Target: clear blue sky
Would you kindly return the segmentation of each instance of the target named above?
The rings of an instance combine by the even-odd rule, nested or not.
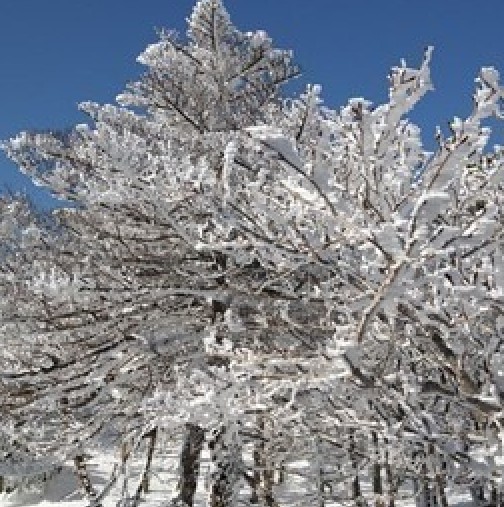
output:
[[[494,65],[504,76],[504,0],[227,0],[226,5],[235,24],[242,30],[265,29],[279,47],[293,49],[304,74],[293,87],[300,90],[308,82],[321,84],[326,105],[337,108],[351,97],[362,96],[378,103],[386,99],[388,69],[403,57],[411,64],[419,64],[425,45],[435,45],[432,73],[436,89],[416,109],[413,119],[423,127],[426,144],[431,145],[435,124],[445,125],[453,115],[464,116],[470,111],[473,80],[480,66]],[[79,101],[112,102],[128,80],[136,79],[143,69],[134,60],[147,44],[156,41],[155,27],[173,28],[185,33],[185,20],[194,4],[192,0],[3,0],[0,18],[0,40],[2,75],[0,81],[0,138],[5,139],[23,130],[65,128],[84,120],[76,106]],[[32,188],[4,156],[0,154],[0,187],[27,188],[39,205],[48,206],[49,202],[44,194]],[[494,141],[504,145],[504,129],[497,123]]]

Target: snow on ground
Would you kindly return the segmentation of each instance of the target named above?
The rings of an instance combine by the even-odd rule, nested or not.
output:
[[[72,464],[68,463],[61,471],[46,483],[41,491],[30,491],[28,487],[21,493],[0,493],[0,507],[25,507],[29,506],[46,507],[85,507],[89,504],[80,493],[76,477],[73,471]],[[177,496],[178,462],[180,447],[174,446],[165,446],[163,452],[156,451],[151,478],[150,491],[143,505],[147,507],[159,507],[165,502]],[[298,462],[287,465],[287,481],[283,484],[275,487],[275,494],[279,507],[292,507],[309,505],[305,494],[314,492],[315,485],[305,472],[307,470],[306,463]],[[113,470],[114,461],[109,453],[96,452],[87,464],[95,488],[99,491],[105,486]],[[208,451],[203,451],[198,486],[194,503],[195,507],[207,507],[208,480],[210,469],[210,461]],[[448,499],[450,507],[473,507],[469,492],[448,490]],[[116,507],[116,503],[120,496],[122,481],[118,480],[103,502],[103,507]],[[414,507],[415,503],[412,497],[410,484],[399,490],[403,499],[396,502],[396,507]],[[130,491],[134,491],[143,463],[139,460],[133,463],[130,469],[131,478],[129,482]],[[365,479],[361,482],[363,497],[371,499],[371,483]],[[326,507],[355,507],[352,500],[344,503],[326,502]],[[250,498],[250,491],[247,487],[242,493],[244,500]]]
[[[0,493],[0,507],[23,507],[27,506],[50,507],[84,507],[88,505],[88,501],[82,495],[70,461],[62,471],[47,482],[41,491],[32,490],[28,487],[21,493]],[[162,503],[173,498],[177,495],[178,466],[179,448],[174,446],[162,452],[156,452],[150,482],[150,490],[147,500],[143,505],[156,507]],[[106,485],[113,472],[115,460],[113,453],[95,452],[86,464],[94,487],[99,493]],[[204,478],[208,475],[209,459],[208,453],[204,453],[195,505],[199,507],[206,505]],[[141,473],[143,464],[143,460],[134,460],[129,470],[130,478],[128,482],[130,493],[135,491]],[[103,502],[103,507],[115,507],[120,494],[123,483],[120,478],[112,488]]]

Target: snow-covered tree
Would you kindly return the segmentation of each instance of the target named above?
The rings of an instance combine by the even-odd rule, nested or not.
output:
[[[148,71],[118,97],[118,105],[81,104],[90,121],[64,133],[23,133],[4,144],[8,154],[30,177],[73,205],[53,212],[53,221],[43,228],[14,213],[16,238],[5,242],[2,277],[2,389],[3,407],[10,407],[1,432],[24,443],[23,459],[28,465],[44,454],[53,464],[74,458],[90,502],[97,506],[110,486],[97,493],[83,467],[85,452],[106,442],[122,450],[109,483],[122,483],[123,505],[136,505],[147,491],[150,469],[159,435],[182,436],[178,504],[191,505],[196,491],[200,457],[205,445],[210,450],[209,506],[226,507],[242,501],[277,506],[292,480],[305,481],[305,494],[289,498],[289,505],[318,505],[352,499],[358,504],[394,505],[407,484],[421,506],[446,502],[446,488],[457,484],[496,503],[502,488],[502,341],[504,336],[503,217],[503,150],[486,148],[490,132],[482,123],[499,112],[503,94],[495,68],[483,68],[477,80],[473,112],[465,119],[453,119],[448,136],[438,132],[438,151],[429,154],[422,146],[420,130],[405,117],[431,87],[429,47],[418,70],[403,63],[391,71],[388,103],[376,106],[363,99],[353,99],[337,112],[323,106],[320,87],[311,85],[299,98],[282,99],[281,84],[299,73],[289,52],[276,49],[263,31],[243,33],[233,26],[220,0],[200,0],[190,17],[187,41],[165,32],[138,57]],[[145,466],[132,489],[128,462],[141,453]],[[372,497],[366,498],[360,482],[372,481]]]

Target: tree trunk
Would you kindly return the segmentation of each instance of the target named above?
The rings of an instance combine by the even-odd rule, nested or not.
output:
[[[423,503],[424,499],[421,489],[420,484],[420,479],[416,477],[416,478],[413,479],[413,489],[415,501],[415,506],[418,507],[426,507]]]
[[[396,492],[393,475],[392,472],[392,468],[390,464],[388,462],[388,456],[387,458],[387,463],[385,469],[388,487],[388,507],[395,507],[395,498]]]
[[[492,484],[491,491],[490,506],[493,507],[497,507],[498,501],[498,492],[494,484]]]
[[[200,426],[188,423],[186,429],[180,462],[181,474],[178,487],[180,491],[179,496],[180,500],[189,507],[193,506],[195,490],[196,491],[200,465],[201,455],[203,448],[205,437],[205,432]]]
[[[485,502],[485,494],[483,485],[479,484],[478,485],[470,487],[470,490],[471,496],[475,504],[480,504]]]
[[[83,492],[86,498],[92,501],[95,501],[97,497],[97,493],[93,486],[85,463],[85,459],[83,455],[77,455],[74,459],[74,463],[76,471],[77,478]]]
[[[439,484],[433,485],[429,482],[427,462],[428,456],[434,454],[434,447],[432,443],[429,443],[426,450],[425,461],[422,463],[419,482],[421,490],[417,496],[417,506],[419,501],[423,507],[437,507],[439,504],[439,492],[436,487]]]
[[[360,485],[359,474],[359,469],[357,460],[354,454],[356,450],[355,434],[355,430],[351,428],[349,436],[349,453],[352,467],[355,471],[355,476],[351,484],[351,497],[355,502],[358,507],[364,506],[364,502],[362,497],[362,493]]]
[[[283,462],[283,458],[280,462],[278,472],[277,484],[281,484],[285,482],[286,478],[286,469],[284,461]]]
[[[416,503],[417,507],[437,507],[439,504],[436,489],[431,486],[426,478],[415,479],[415,483]]]
[[[120,449],[120,475],[122,479],[121,490],[121,499],[128,499],[129,494],[128,491],[128,461],[133,450],[132,443],[127,441],[122,441]],[[122,506],[118,502],[118,507]]]
[[[503,493],[499,491],[494,482],[491,484],[490,497],[490,504],[489,502],[490,507],[504,507],[504,500]]]
[[[260,447],[261,455],[260,464],[261,462],[262,480],[262,494],[266,507],[276,507],[273,490],[274,482],[274,466],[270,449],[267,449],[266,440],[261,440]],[[266,418],[264,414],[260,414],[258,418],[258,427],[262,436],[266,438]]]
[[[263,503],[268,507],[276,507],[277,504],[274,498],[273,488],[275,483],[275,465],[272,458],[271,451],[267,445],[268,440],[266,436],[266,419],[264,414],[260,413],[257,417],[257,429],[259,436],[254,445],[253,456],[254,465],[252,477],[246,477],[251,487],[252,491],[250,501],[251,504]]]
[[[325,490],[326,486],[329,486],[325,476],[324,463],[321,458],[323,454],[321,447],[321,443],[318,437],[315,437],[314,443],[315,445],[314,452],[315,450],[315,461],[314,465],[315,465],[318,487],[317,507],[325,507]]]
[[[360,481],[358,471],[356,471],[356,474],[352,482],[352,499],[355,500],[355,503],[357,507],[363,507],[365,504],[364,500],[362,496],[362,490],[361,492]]]
[[[149,487],[150,475],[153,456],[157,437],[157,426],[143,436],[143,438],[147,438],[149,441],[146,456],[146,460],[143,472],[138,486],[135,493],[133,500],[133,506],[137,506],[139,504],[142,492],[144,493],[148,493]]]
[[[386,437],[384,440],[385,448],[385,471],[387,484],[388,498],[388,507],[395,507],[395,496],[397,492],[396,489],[396,484],[394,483],[394,479],[391,466],[389,460],[389,454],[388,447],[389,443]]]
[[[385,507],[384,504],[382,494],[383,496],[383,488],[381,474],[381,466],[378,462],[379,456],[379,442],[377,433],[374,430],[372,433],[372,438],[375,451],[375,462],[372,466],[372,479],[373,491],[375,499],[375,503],[376,507]]]
[[[436,479],[438,488],[438,496],[441,507],[448,507],[448,503],[445,490],[445,481],[443,477],[444,476],[438,475]]]
[[[254,444],[253,457],[254,466],[253,473],[252,492],[250,500],[250,503],[255,504],[259,503],[259,494],[261,479],[261,468],[262,464],[261,457],[261,443],[262,442],[258,441]]]
[[[211,451],[212,462],[214,463],[214,469],[212,473],[212,480],[210,500],[210,507],[233,507],[234,501],[234,497],[237,484],[241,477],[242,471],[240,465],[241,458],[240,453],[241,451],[234,440],[234,436],[228,433],[228,428],[223,427],[209,443],[209,447]]]

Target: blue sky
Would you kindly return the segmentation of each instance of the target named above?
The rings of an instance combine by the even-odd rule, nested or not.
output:
[[[226,5],[235,24],[242,30],[264,29],[272,36],[278,47],[293,49],[304,74],[290,89],[300,91],[308,82],[322,84],[325,103],[336,109],[352,96],[365,97],[377,103],[387,99],[387,71],[403,57],[411,64],[419,64],[425,45],[435,45],[432,73],[435,89],[414,111],[412,118],[423,127],[425,144],[431,147],[435,125],[445,126],[453,115],[464,116],[470,112],[473,80],[481,66],[494,65],[504,76],[504,0],[446,0],[227,0]],[[155,27],[173,28],[185,33],[185,20],[194,4],[194,0],[3,0],[0,18],[0,43],[2,74],[0,81],[0,138],[5,139],[23,130],[67,128],[84,120],[76,106],[79,101],[111,102],[127,81],[138,77],[142,70],[134,60],[147,44],[156,40]],[[0,154],[0,186],[15,190],[25,188],[39,205],[46,207],[51,204],[44,193],[30,186],[28,182],[4,156]],[[494,142],[504,144],[502,124],[495,124]]]

